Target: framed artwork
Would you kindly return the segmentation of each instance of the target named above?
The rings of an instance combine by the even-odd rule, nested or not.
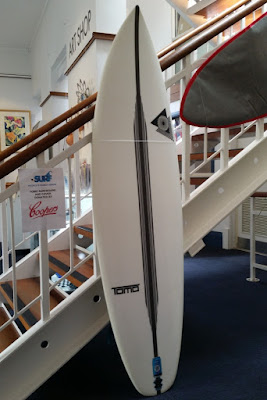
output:
[[[8,147],[17,142],[27,135],[31,132],[31,115],[30,111],[24,110],[0,110],[0,125],[1,151]]]

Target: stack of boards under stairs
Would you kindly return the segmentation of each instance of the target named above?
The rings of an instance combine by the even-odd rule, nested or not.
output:
[[[18,313],[20,314],[16,320],[4,328],[0,333],[0,353],[4,350],[24,333],[37,323],[41,318],[41,313],[40,300],[38,300],[28,308],[27,307],[30,303],[40,295],[40,277],[32,277],[25,279],[18,279],[16,283],[16,290],[17,294],[16,299]],[[10,320],[14,314],[13,281],[0,282],[0,292],[2,304],[0,307],[0,327]],[[55,274],[59,277],[64,275],[69,270],[70,262],[70,249],[49,252],[49,258],[50,278]],[[68,276],[68,280],[72,285],[72,291],[83,283],[93,275],[93,260],[89,259],[76,270]],[[50,310],[52,310],[70,294],[65,291],[59,285],[50,291]],[[93,242],[93,232],[92,225],[74,226],[74,234],[80,237],[87,237],[87,244]],[[74,249],[74,265],[76,265],[89,254],[84,251]],[[21,315],[20,313],[26,306],[26,310]],[[49,285],[53,285],[52,280]]]

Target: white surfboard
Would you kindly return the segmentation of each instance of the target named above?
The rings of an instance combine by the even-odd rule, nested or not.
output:
[[[116,37],[106,64],[98,96],[93,134],[92,155],[92,174],[95,235],[101,274],[110,318],[118,348],[127,371],[137,390],[144,395],[151,396],[167,391],[173,383],[176,375],[180,351],[183,313],[183,271],[182,216],[178,166],[175,146],[171,126],[168,101],[159,63],[143,18],[137,6],[126,20]]]

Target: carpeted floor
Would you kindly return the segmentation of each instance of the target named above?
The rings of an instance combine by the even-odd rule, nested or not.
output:
[[[238,251],[226,251],[206,246],[195,258],[185,257],[185,302],[183,335],[181,357],[176,381],[171,389],[156,398],[167,400],[267,400],[267,272],[259,271],[257,276],[262,279],[258,284],[245,281],[249,274],[249,254]],[[117,350],[110,327],[108,326],[27,400],[45,400],[50,399],[83,400],[87,399],[98,400],[106,399],[127,400],[144,398],[133,387],[125,371]]]

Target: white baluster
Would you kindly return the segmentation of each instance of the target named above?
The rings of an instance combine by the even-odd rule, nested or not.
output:
[[[207,127],[205,127],[204,130],[204,141],[203,146],[204,160],[205,164],[207,161],[208,145],[208,134]]]
[[[39,231],[39,235],[40,257],[40,282],[41,304],[41,317],[42,321],[48,320],[50,316],[50,302],[49,279],[49,271],[48,248],[48,234],[47,230],[43,231]],[[46,168],[45,161],[45,156],[44,152],[37,156],[37,164],[38,168]]]
[[[12,196],[10,197],[9,198],[10,214],[11,226],[11,251],[12,269],[12,273],[13,293],[13,305],[14,315],[16,316],[18,311],[17,300],[17,290],[16,269],[16,262],[15,241],[15,236],[14,231],[15,233],[14,216],[14,212]]]
[[[248,280],[246,281],[254,282],[258,282],[259,280],[256,276],[256,270],[255,265],[256,261],[255,250],[255,215],[254,211],[255,207],[255,199],[254,197],[250,197],[250,277],[246,279]]]
[[[221,147],[220,164],[220,168],[221,170],[225,170],[228,166],[229,158],[229,128],[222,128],[221,131]]]
[[[80,194],[81,190],[80,179],[80,159],[79,155],[80,153],[78,150],[74,155],[74,165],[75,189],[75,193],[76,213],[76,218],[80,217],[81,215],[81,198]],[[74,143],[78,142],[79,138],[79,132],[77,129],[74,133]]]
[[[184,202],[189,199],[190,195],[190,163],[191,143],[190,126],[183,121],[182,122],[182,183],[183,181],[182,188],[182,201]],[[191,58],[188,54],[182,61],[182,69],[185,70],[185,76],[181,79],[180,83],[181,91],[181,98],[184,93],[186,87],[190,79],[190,70]]]
[[[69,233],[70,253],[70,268],[72,269],[74,265],[74,246],[73,227],[73,220],[72,213],[73,209],[72,194],[72,182],[71,163],[71,159],[69,156],[68,161],[68,169],[69,197]]]
[[[7,218],[6,201],[1,202],[1,223],[2,243],[2,263],[3,271],[4,273],[8,272],[9,266],[8,245],[8,237]],[[0,180],[0,191],[3,192],[5,191],[5,178],[4,178]]]
[[[223,33],[222,32],[218,34],[217,37],[217,45],[220,45],[223,41]]]
[[[261,118],[257,120],[256,125],[256,135],[255,139],[258,140],[262,139],[262,138],[264,134],[264,118]]]
[[[241,30],[245,29],[246,25],[246,18],[242,18],[241,21]]]
[[[48,248],[48,238],[47,231],[39,231],[39,235],[40,257],[40,282],[41,304],[41,315],[42,321],[48,320],[50,315],[50,302],[49,279],[49,271]]]

